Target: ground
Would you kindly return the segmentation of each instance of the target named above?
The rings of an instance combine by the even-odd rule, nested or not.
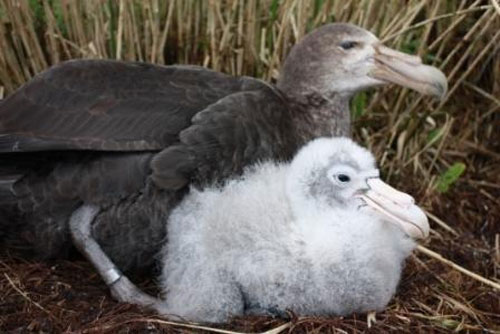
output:
[[[159,333],[186,332],[183,328],[163,323],[165,320],[146,310],[113,301],[106,286],[100,279],[90,264],[81,259],[44,262],[31,262],[5,253],[0,259],[0,332],[17,333]],[[408,260],[398,292],[385,311],[377,314],[377,323],[368,331],[365,315],[354,315],[349,317],[299,318],[292,314],[292,333],[329,333],[356,333],[360,332],[379,333],[393,332],[404,333],[445,333],[453,331],[492,333],[500,333],[500,292],[453,269],[436,259],[432,259],[417,251]],[[433,229],[430,239],[425,242],[425,246],[439,253],[446,258],[485,277],[498,277],[498,242],[498,226],[499,208],[494,197],[490,200],[478,197],[475,190],[464,184],[448,195],[442,197],[438,205],[434,203],[433,212],[440,217],[447,216],[447,222],[460,234],[456,236],[431,222]],[[231,324],[216,327],[247,333],[268,330],[285,323],[287,319],[275,319],[267,317],[236,318]],[[154,280],[143,277],[135,277],[143,289],[154,291]],[[456,211],[456,194],[461,196],[462,207]],[[468,222],[465,217],[471,218]]]

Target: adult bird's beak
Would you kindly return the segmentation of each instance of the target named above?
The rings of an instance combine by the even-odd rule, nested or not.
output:
[[[430,227],[426,216],[422,210],[414,204],[414,199],[409,195],[395,189],[382,181],[378,178],[367,178],[368,189],[359,196],[363,199],[368,206],[380,213],[390,222],[397,225],[400,228],[409,236],[415,239],[422,239],[428,236]]]
[[[417,91],[423,94],[436,96],[440,98],[444,97],[447,91],[448,86],[446,76],[438,69],[432,66],[424,65],[418,56],[409,55],[389,48],[381,44],[375,45],[375,68],[368,74],[373,78],[387,82],[394,83]]]

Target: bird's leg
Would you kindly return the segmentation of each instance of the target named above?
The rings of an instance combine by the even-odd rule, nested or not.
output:
[[[114,298],[120,301],[140,305],[157,310],[162,301],[143,292],[138,288],[125,276],[121,272],[108,257],[93,237],[91,233],[91,224],[99,211],[98,206],[88,205],[84,205],[74,211],[70,219],[70,231],[74,244],[80,251],[93,265],[104,281],[109,287]]]
[[[376,311],[371,311],[367,313],[367,322],[368,328],[371,328],[372,324],[375,324],[376,322]]]

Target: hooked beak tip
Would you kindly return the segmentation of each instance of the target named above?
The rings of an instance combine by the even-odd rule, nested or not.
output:
[[[423,211],[415,204],[413,197],[397,190],[382,181],[378,178],[371,178],[366,181],[370,189],[360,196],[369,207],[385,217],[387,221],[396,225],[410,237],[416,239],[425,239],[429,233],[429,225],[427,217]]]
[[[443,74],[443,78],[432,83],[432,85],[434,89],[434,93],[430,94],[435,96],[440,100],[444,100],[448,90],[448,85],[446,77],[445,78]]]
[[[389,83],[393,83],[418,91],[423,94],[428,95],[432,95],[443,100],[447,93],[448,87],[447,79],[443,72],[437,68],[433,66],[423,64],[421,58],[417,56],[411,55],[391,49],[382,45],[378,45],[374,47],[375,49],[375,66],[370,75],[374,78]]]

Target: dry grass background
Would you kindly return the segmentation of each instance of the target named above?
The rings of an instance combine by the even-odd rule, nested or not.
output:
[[[376,154],[386,180],[398,187],[413,194],[430,215],[433,231],[424,246],[494,282],[500,283],[500,7],[494,0],[405,0],[343,0],[168,0],[86,0],[1,0],[0,5],[0,97],[8,94],[48,66],[71,58],[112,58],[168,64],[177,63],[198,64],[236,75],[248,75],[274,80],[279,74],[280,65],[292,45],[313,28],[328,22],[351,22],[371,30],[392,47],[422,56],[425,62],[439,67],[448,75],[450,90],[444,101],[437,102],[401,88],[390,87],[377,91],[358,94],[352,104],[356,139]],[[160,322],[154,315],[134,307],[113,303],[104,285],[86,262],[59,261],[48,263],[36,263],[4,255],[0,260],[0,331],[11,332],[151,333],[186,331]],[[385,312],[378,315],[379,323],[369,332],[442,333],[450,331],[500,333],[500,292],[461,273],[439,260],[417,251],[409,261],[398,293]],[[292,332],[363,332],[367,330],[363,316],[295,319]],[[266,318],[235,319],[227,328],[247,332],[268,329],[285,321]]]

